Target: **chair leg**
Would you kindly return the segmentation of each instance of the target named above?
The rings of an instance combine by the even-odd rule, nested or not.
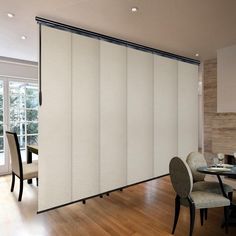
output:
[[[206,208],[204,209],[205,213],[205,220],[207,220],[208,209]]]
[[[36,178],[36,184],[38,187],[38,178]]]
[[[200,216],[201,226],[203,226],[204,219],[204,215],[205,211],[204,213],[205,209],[200,209]]]
[[[174,234],[176,226],[178,221],[180,209],[180,198],[177,194],[176,196],[175,201],[175,214],[173,227],[172,232],[172,234]]]
[[[194,227],[195,217],[195,205],[194,204],[190,204],[190,229],[189,236],[192,236]]]
[[[20,179],[20,187],[19,194],[18,201],[21,201],[23,192],[23,179]]]
[[[233,192],[229,192],[228,195],[229,200],[232,202],[233,198]]]
[[[15,183],[15,175],[12,171],[12,179],[11,188],[11,192],[13,192]]]
[[[229,208],[230,207],[226,206],[224,208],[224,214],[225,224],[224,222],[225,229],[225,233],[228,234],[228,224],[229,212]]]

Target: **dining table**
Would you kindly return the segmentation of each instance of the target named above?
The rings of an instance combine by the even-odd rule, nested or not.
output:
[[[27,164],[33,163],[32,162],[32,155],[33,153],[37,155],[38,155],[38,145],[27,145]],[[28,184],[32,184],[32,179],[29,179],[27,180]]]
[[[198,172],[210,175],[212,175],[216,176],[219,182],[220,188],[223,196],[227,198],[229,198],[224,189],[223,185],[222,176],[231,177],[235,178],[236,176],[236,165],[224,164],[211,166],[199,167],[197,170]],[[229,223],[228,221],[229,226],[236,226],[236,202],[235,204],[232,200],[230,204]]]

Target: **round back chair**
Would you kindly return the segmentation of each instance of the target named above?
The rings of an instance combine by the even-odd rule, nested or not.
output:
[[[180,198],[187,198],[190,194],[192,191],[193,185],[193,181],[191,171],[187,164],[180,158],[179,157],[175,157],[171,159],[169,167],[170,176],[173,187],[175,191]]]
[[[191,152],[187,157],[186,161],[191,170],[193,178],[193,182],[204,181],[205,178],[205,174],[203,174],[197,171],[197,170],[199,167],[203,167],[207,166],[207,163],[203,155],[204,154],[202,154],[198,152]]]

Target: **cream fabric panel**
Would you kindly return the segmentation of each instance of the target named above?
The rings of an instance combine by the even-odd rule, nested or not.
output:
[[[126,47],[102,41],[101,40],[100,55],[100,109],[100,149],[100,166],[101,170],[100,172],[101,176],[100,180],[101,184],[101,192],[103,192],[121,187],[126,185],[127,172],[126,145],[126,72]]]
[[[71,35],[70,33],[42,26],[42,30],[41,35],[42,39],[41,50],[42,62],[41,66],[42,80],[42,97],[43,95],[42,105],[39,109],[39,177],[38,200],[38,210],[40,211],[70,202],[71,200],[71,115]]]
[[[179,157],[185,159],[190,152],[194,151],[198,151],[198,67],[199,66],[183,62],[178,62],[178,153]]]
[[[155,140],[154,147],[155,153],[154,166],[154,170],[155,176],[159,176],[164,175],[169,173],[169,163],[170,159],[178,154],[178,92],[178,61],[155,55],[155,70],[154,74],[155,82]]]
[[[95,195],[99,193],[100,185],[99,170],[100,166],[99,155],[99,89],[99,47],[100,49],[99,40],[93,39],[83,36],[73,34],[72,39],[72,99],[72,159],[72,197],[73,201]]]
[[[154,108],[153,103],[154,96],[153,92],[154,88],[154,58],[153,54],[148,53],[134,49],[128,48],[127,69],[127,119],[127,153],[128,185],[154,177],[153,169],[154,155],[153,147],[154,129]]]

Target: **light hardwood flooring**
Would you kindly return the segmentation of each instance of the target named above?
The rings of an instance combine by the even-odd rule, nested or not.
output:
[[[110,196],[99,197],[87,200],[85,206],[81,202],[36,215],[37,207],[37,188],[35,184],[29,185],[25,182],[23,197],[21,202],[17,202],[18,190],[19,185],[17,179],[14,193],[10,193],[11,176],[0,177],[0,236],[55,236],[85,236],[89,235],[94,236],[106,236],[110,235],[114,236],[119,235],[123,236],[127,235],[140,236],[162,236],[171,235],[174,210],[174,201],[175,195],[168,176],[124,189],[123,192],[118,191],[110,193]],[[197,212],[194,232],[194,236],[217,236],[225,235],[224,230],[220,227],[223,215],[223,208],[209,210],[208,219],[202,227],[200,223],[199,210]],[[189,212],[187,208],[182,207],[178,224],[176,230],[175,236],[187,236],[189,228]],[[230,227],[228,236],[236,235],[236,227]]]

